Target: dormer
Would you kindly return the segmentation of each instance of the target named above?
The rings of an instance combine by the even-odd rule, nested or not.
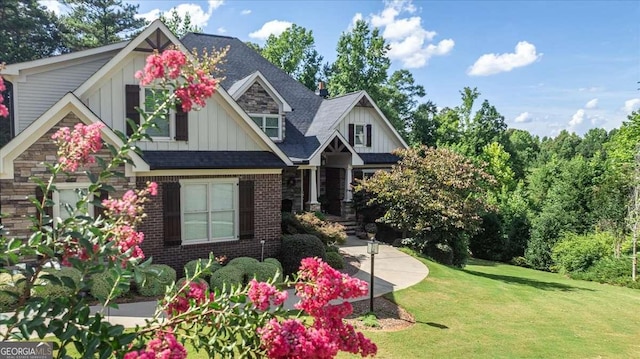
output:
[[[229,89],[229,93],[238,104],[265,133],[275,142],[280,142],[284,140],[285,136],[285,118],[286,112],[291,112],[292,108],[265,77],[258,70],[250,75],[234,83]]]

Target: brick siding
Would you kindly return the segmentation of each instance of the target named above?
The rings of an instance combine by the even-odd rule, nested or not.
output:
[[[143,187],[147,181],[154,181],[158,183],[158,195],[150,199],[146,204],[146,216],[139,228],[145,235],[145,239],[142,245],[142,249],[147,257],[153,256],[154,263],[168,264],[176,270],[179,276],[183,275],[183,267],[190,260],[201,258],[207,258],[211,252],[216,256],[225,256],[229,259],[242,256],[261,258],[261,240],[265,239],[264,258],[276,256],[280,248],[281,224],[281,175],[271,175],[211,176],[173,176],[151,177],[139,177],[137,181],[138,187]],[[254,207],[255,214],[254,233],[255,238],[222,242],[215,242],[202,244],[165,246],[163,242],[163,231],[162,182],[177,182],[181,179],[208,178],[228,178],[237,176],[241,180],[255,180]]]

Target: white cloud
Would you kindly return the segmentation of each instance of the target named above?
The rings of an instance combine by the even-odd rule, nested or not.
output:
[[[252,10],[248,9],[243,10],[241,11],[241,15],[248,15],[252,13]]]
[[[623,109],[626,114],[629,114],[636,110],[640,109],[640,98],[633,98],[635,99],[630,99],[626,101],[625,101]]]
[[[352,18],[352,19],[349,26],[348,25],[347,31],[349,31],[353,29],[358,21],[363,20],[363,16],[362,13],[356,13]]]
[[[528,112],[523,112],[514,119],[514,122],[517,123],[528,123],[533,121],[533,116]]]
[[[53,11],[56,15],[60,15],[62,11],[62,7],[63,5],[57,0],[38,0],[39,5],[45,6],[48,10]]]
[[[586,109],[596,109],[598,106],[598,98],[594,98],[586,103],[585,106]]]
[[[380,13],[370,15],[369,20],[370,24],[381,29],[383,37],[388,41],[390,48],[387,56],[392,60],[400,60],[405,68],[418,68],[427,65],[430,58],[445,55],[451,52],[456,43],[451,39],[442,40],[436,44],[431,43],[438,32],[426,30],[422,24],[421,16],[400,16],[404,14],[416,14],[417,9],[410,0],[402,1],[387,1],[385,7]],[[362,19],[362,14],[357,13],[352,20],[351,29],[356,20]]]
[[[608,121],[600,116],[596,115],[592,115],[586,112],[585,109],[580,109],[575,112],[570,120],[566,129],[570,132],[574,132],[580,135],[582,135],[592,128],[601,126]]]
[[[182,3],[166,11],[158,9],[149,10],[151,11],[136,16],[141,17],[148,21],[152,21],[158,18],[162,14],[167,15],[175,9],[178,14],[183,18],[188,13],[191,19],[191,24],[202,28],[206,27],[211,16],[214,10],[223,5],[223,0],[209,0],[207,10],[203,9],[200,5],[191,3]]]
[[[529,65],[540,59],[544,55],[541,53],[537,53],[534,45],[525,41],[521,41],[516,45],[514,53],[493,54],[495,53],[481,55],[472,66],[467,71],[468,75],[473,76],[486,76],[504,72],[508,72],[516,68]]]
[[[218,33],[223,34],[227,32],[227,30],[223,27],[219,27],[217,30]]]
[[[267,22],[258,30],[249,34],[249,37],[256,39],[262,40],[266,40],[269,36],[273,34],[273,35],[277,36],[281,34],[287,29],[292,26],[291,22],[276,20],[271,21]]]
[[[597,92],[602,90],[604,88],[600,87],[585,87],[577,89],[581,92]]]

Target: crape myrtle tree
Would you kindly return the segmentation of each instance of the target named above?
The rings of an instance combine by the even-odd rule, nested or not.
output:
[[[210,357],[333,358],[340,350],[367,356],[376,354],[376,346],[342,319],[353,311],[351,304],[340,299],[356,298],[368,292],[367,283],[338,272],[317,258],[302,259],[297,281],[288,284],[294,286],[299,299],[294,314],[281,308],[288,295],[273,285],[275,279],[268,283],[252,280],[247,286],[213,291],[198,277],[214,264],[213,256],[205,265],[199,264],[181,285],[170,284],[154,315],[144,325],[127,332],[123,326],[111,324],[105,317],[106,308],[115,306],[112,301],[134,280],[140,284],[149,276],[162,274],[153,271],[140,246],[145,236],[135,228],[145,217],[144,206],[150,196],[157,196],[158,186],[152,182],[117,197],[107,180],[123,174],[116,171],[131,160],[128,154],[140,151],[135,142],[152,139],[145,133],[156,125],[155,118],[178,105],[185,111],[198,110],[215,92],[219,81],[211,76],[222,55],[187,55],[175,49],[149,55],[144,69],[135,74],[141,85],[158,89],[153,113],[140,112],[142,126],[129,121],[134,131],[131,137],[116,131],[123,144],[120,148],[101,140],[103,122],[61,128],[51,137],[58,147],[56,164],[46,164],[51,176],[47,180],[33,179],[42,194],[42,198],[29,198],[38,213],[32,217],[31,235],[27,238],[10,238],[0,229],[0,277],[3,281],[0,296],[13,300],[11,313],[0,316],[0,340],[31,340],[55,335],[54,350],[57,358],[68,358],[71,347],[87,358],[185,358],[188,354],[183,344],[188,343],[197,350],[206,352]],[[49,209],[55,204],[50,193],[57,191],[55,184],[82,169],[91,183],[86,191],[78,191],[76,205],[64,204],[69,218],[52,218]],[[96,295],[102,309],[92,314],[88,297],[80,295],[94,284],[96,274],[101,274],[106,288],[105,294]],[[69,296],[37,296],[39,286],[63,286]],[[51,274],[50,270],[59,266],[70,267],[79,274],[75,280],[68,276]],[[89,204],[104,210],[96,217],[89,215]],[[28,266],[16,266],[25,257],[34,258],[36,262]],[[110,154],[109,158],[95,155],[105,146]],[[6,116],[7,109],[0,101],[0,116]],[[307,315],[309,319],[302,321],[298,315]],[[110,195],[101,201],[103,191]],[[4,85],[0,77],[0,92]]]
[[[468,238],[480,230],[481,214],[491,209],[486,200],[487,190],[494,184],[495,180],[470,160],[448,149],[422,146],[397,152],[401,159],[389,172],[379,171],[372,177],[358,182],[354,188],[357,193],[364,192],[369,194],[369,205],[377,205],[384,209],[384,215],[378,220],[401,230],[405,236],[413,236],[415,244],[428,254],[436,258],[444,254],[453,265],[464,266],[468,255]]]

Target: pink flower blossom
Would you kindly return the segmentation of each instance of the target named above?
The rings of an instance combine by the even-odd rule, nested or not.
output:
[[[63,171],[74,172],[80,167],[95,162],[95,158],[91,155],[97,153],[102,147],[102,143],[100,130],[105,126],[101,123],[95,123],[87,126],[81,123],[75,125],[73,131],[66,127],[60,128],[52,137],[58,148],[58,161],[61,165]]]
[[[175,316],[189,310],[191,303],[197,305],[201,305],[207,301],[214,301],[214,293],[210,292],[207,284],[203,281],[192,281],[186,286],[184,290],[179,293],[175,300],[167,305],[167,312],[169,316]]]
[[[146,349],[127,353],[124,356],[125,359],[182,359],[187,357],[187,351],[176,339],[171,331],[164,332],[160,331],[158,336],[147,343]]]
[[[1,92],[5,91],[6,89],[3,78],[1,76],[0,79],[0,117],[8,117],[9,113],[8,108],[3,104],[4,100],[4,98]]]
[[[157,195],[158,186],[156,182],[148,182],[147,187],[147,189],[150,195],[155,196]]]
[[[255,278],[249,282],[248,297],[255,307],[262,311],[268,310],[271,303],[278,306],[283,304],[287,297],[287,292],[279,291],[273,286],[264,282],[258,282]]]

